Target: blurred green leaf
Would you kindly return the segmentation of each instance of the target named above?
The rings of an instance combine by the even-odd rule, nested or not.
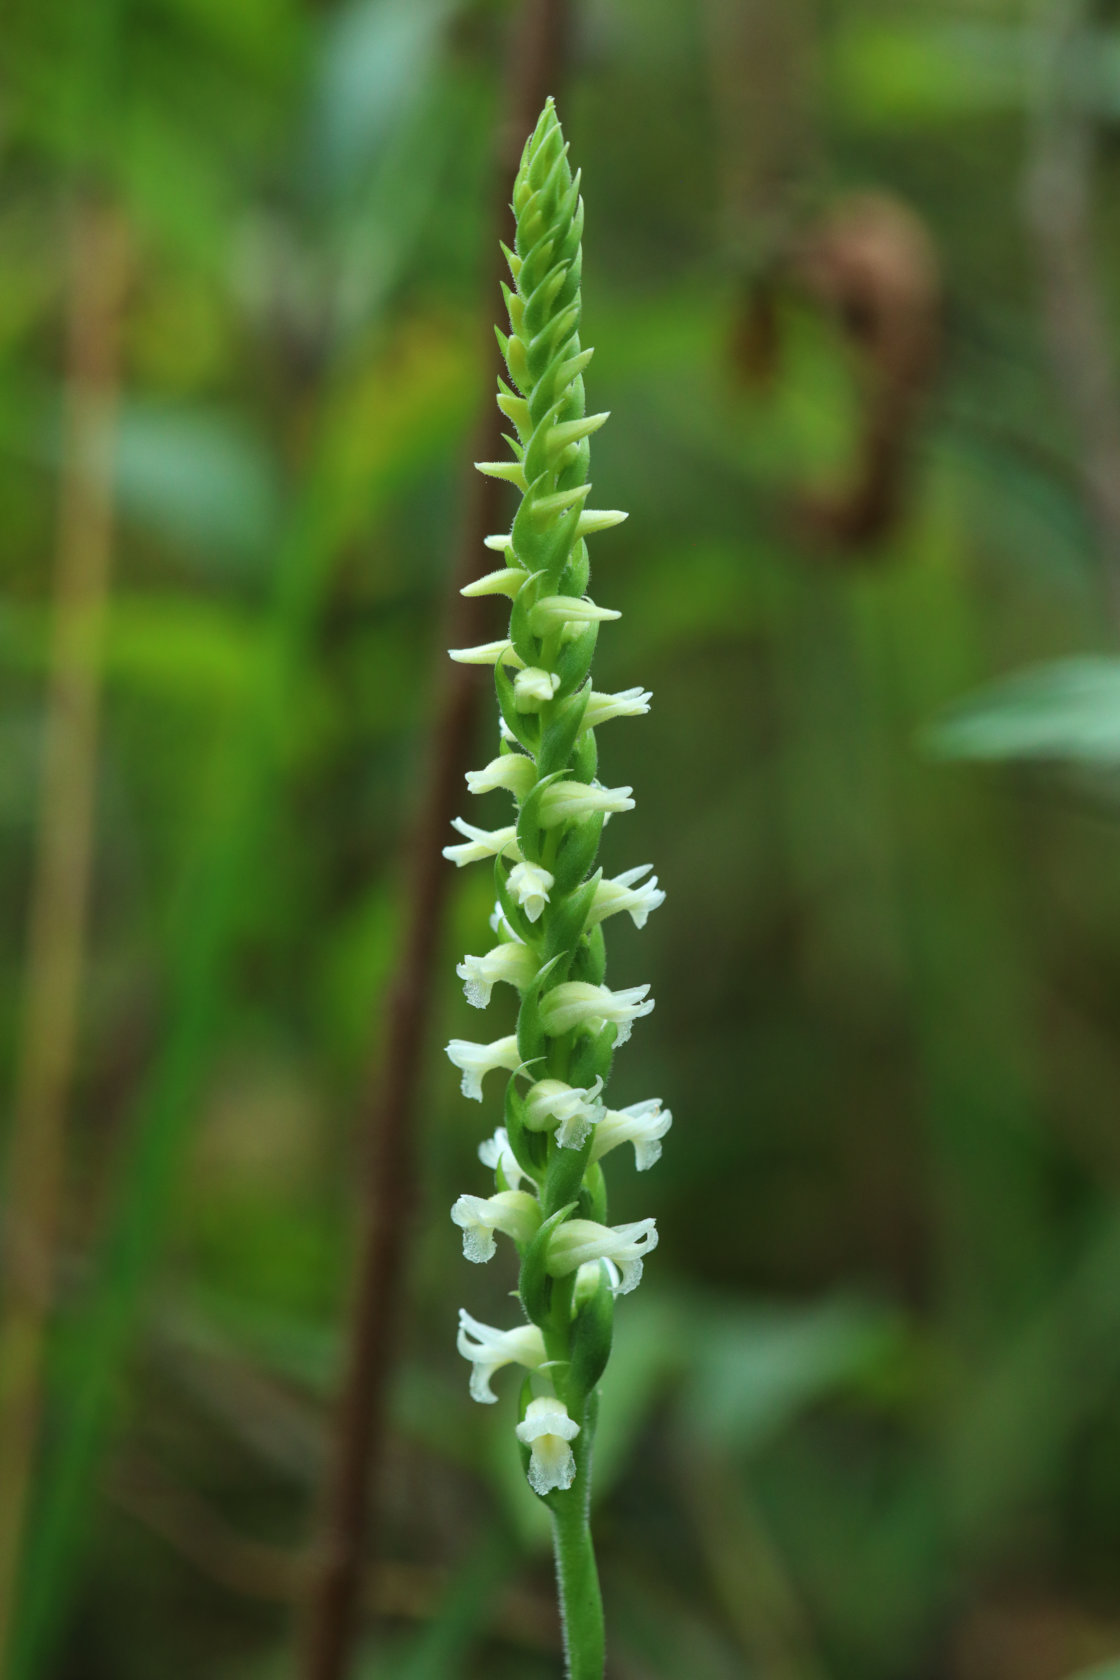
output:
[[[443,24],[453,9],[453,0],[354,0],[332,16],[324,43],[317,85],[312,95],[311,153],[318,172],[336,188],[346,186],[373,158],[421,95],[437,56]]]
[[[185,701],[208,708],[242,697],[252,688],[261,654],[261,638],[253,625],[232,609],[177,594],[147,598],[119,594],[111,603],[106,639],[105,662],[107,677],[152,697]]]
[[[955,706],[925,733],[928,750],[943,758],[993,760],[1026,759],[1064,761],[1107,767],[1120,763],[1120,659],[1085,656],[1039,667],[996,682]]]
[[[809,1406],[848,1383],[879,1359],[893,1341],[894,1320],[883,1312],[858,1301],[840,1299],[802,1307],[765,1306],[738,1308],[720,1316],[701,1310],[683,1406],[692,1431],[713,1445],[754,1451]]]
[[[689,1300],[670,1291],[650,1291],[629,1297],[616,1318],[611,1360],[604,1380],[595,1447],[595,1497],[602,1497],[624,1469],[627,1457],[657,1401],[671,1380],[684,1368],[688,1358]]]
[[[908,119],[949,119],[971,111],[1014,108],[1022,103],[1027,85],[1028,36],[1022,27],[912,19],[885,21],[858,16],[843,29],[837,43],[836,70],[845,101],[861,120],[892,124]]]
[[[1030,104],[1038,88],[1039,32],[1034,23],[980,21],[947,16],[885,21],[857,16],[842,29],[837,40],[835,68],[843,98],[855,120],[890,126],[925,120],[947,121],[966,114],[1019,109]],[[1120,82],[1120,40],[1113,29],[1086,30],[1080,63],[1074,67],[1069,91],[1081,106],[1103,117],[1116,115]]]
[[[133,402],[126,403],[119,416],[116,458],[116,487],[122,511],[178,547],[189,546],[197,563],[227,575],[231,561],[243,572],[261,573],[278,516],[278,486],[274,466],[265,446],[244,424],[222,416]]]

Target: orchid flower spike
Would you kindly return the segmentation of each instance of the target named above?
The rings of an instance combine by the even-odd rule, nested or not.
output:
[[[466,777],[472,795],[503,791],[517,807],[510,825],[488,831],[456,818],[461,842],[444,849],[453,864],[483,863],[494,878],[493,947],[457,965],[469,1004],[505,1010],[506,1035],[486,1044],[453,1038],[446,1051],[461,1073],[463,1095],[481,1102],[487,1075],[508,1075],[500,1121],[478,1153],[495,1178],[493,1195],[461,1194],[451,1210],[467,1259],[484,1263],[496,1254],[498,1233],[509,1236],[520,1258],[518,1293],[527,1323],[502,1331],[461,1312],[457,1348],[472,1365],[471,1395],[489,1404],[493,1372],[510,1363],[524,1370],[517,1433],[530,1486],[552,1510],[569,1666],[583,1680],[602,1680],[604,1643],[597,1592],[588,1580],[591,1459],[600,1379],[609,1357],[614,1300],[633,1291],[658,1237],[653,1219],[609,1225],[604,1161],[624,1144],[632,1144],[638,1171],[656,1163],[672,1118],[655,1098],[613,1110],[605,1094],[615,1052],[654,1006],[648,985],[607,986],[604,923],[626,913],[640,929],[666,897],[647,863],[605,880],[595,864],[600,832],[612,815],[635,810],[633,789],[600,781],[596,732],[604,722],[647,715],[652,696],[640,686],[604,693],[592,687],[591,664],[599,634],[614,635],[618,613],[595,602],[590,591],[589,539],[620,524],[625,514],[589,506],[591,440],[608,416],[588,412],[583,378],[593,353],[580,342],[582,199],[551,99],[524,150],[511,198],[517,227],[506,296],[510,331],[498,335],[509,378],[499,381],[498,405],[510,426],[511,459],[481,463],[481,471],[510,483],[522,498],[509,531],[485,539],[501,562],[463,592],[490,599],[508,620],[494,625],[495,640],[452,652],[457,661],[492,667],[499,715],[495,757]]]

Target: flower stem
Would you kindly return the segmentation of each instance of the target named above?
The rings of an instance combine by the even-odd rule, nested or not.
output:
[[[598,1399],[596,1390],[587,1399],[581,1430],[573,1445],[577,1469],[573,1487],[548,1497],[551,1512],[561,1618],[569,1680],[603,1680],[605,1669],[605,1640],[603,1607],[590,1526],[591,1461]]]

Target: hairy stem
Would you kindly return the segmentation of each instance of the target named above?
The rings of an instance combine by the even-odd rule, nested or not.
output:
[[[603,1680],[605,1669],[605,1636],[602,1600],[590,1526],[592,1454],[597,1407],[597,1391],[588,1397],[583,1417],[581,1431],[573,1448],[577,1467],[575,1483],[569,1490],[551,1495],[549,1501],[552,1517],[554,1548],[565,1651],[570,1680]]]

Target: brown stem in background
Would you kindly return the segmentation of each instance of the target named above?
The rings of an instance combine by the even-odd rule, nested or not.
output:
[[[852,353],[860,404],[845,481],[835,490],[799,494],[794,511],[798,526],[833,549],[856,549],[888,533],[899,515],[910,445],[938,357],[940,282],[934,243],[914,211],[883,191],[846,195],[822,213],[812,208],[825,172],[816,121],[817,35],[812,0],[705,0],[712,92],[718,128],[725,246],[740,277],[741,293],[729,344],[731,368],[745,385],[761,393],[773,386],[781,365],[782,296],[793,289],[833,315]]]
[[[816,74],[816,7],[808,0],[703,0],[711,97],[717,137],[716,157],[723,249],[741,285],[728,348],[732,370],[751,388],[767,390],[777,372],[780,352],[775,266],[785,248],[808,187],[821,173],[820,143],[816,128],[813,91]]]
[[[819,144],[814,115],[814,82],[816,74],[815,6],[808,0],[704,0],[703,11],[711,93],[717,138],[716,165],[719,177],[723,244],[733,263],[752,283],[764,276],[776,254],[783,248],[807,182],[820,173]]]
[[[350,1664],[360,1586],[366,1572],[384,1449],[398,1310],[415,1197],[417,1101],[431,1009],[435,956],[452,870],[440,853],[457,810],[469,757],[479,672],[444,660],[429,768],[412,843],[407,929],[397,974],[388,999],[384,1059],[364,1103],[369,1148],[363,1228],[352,1301],[347,1354],[315,1558],[309,1618],[301,1670],[306,1680],[340,1680]],[[505,119],[495,140],[494,235],[511,243],[513,226],[508,200],[522,147],[548,94],[556,92],[567,25],[567,0],[528,0],[511,52]],[[478,573],[484,537],[502,526],[503,486],[472,472],[464,508],[460,542],[450,582],[452,604],[447,646],[465,646],[480,639],[480,602],[464,600],[457,591]],[[502,423],[494,401],[497,366],[493,329],[494,307],[505,271],[499,260],[489,279],[483,311],[486,388],[474,443],[474,459],[495,459],[500,450]]]
[[[845,196],[792,243],[785,266],[793,285],[830,313],[851,349],[860,389],[860,412],[847,482],[831,493],[809,492],[800,497],[799,516],[812,533],[841,548],[857,548],[888,535],[901,515],[909,454],[925,397],[937,366],[940,334],[941,290],[938,256],[925,224],[909,206],[886,192],[866,192]]]
[[[1084,495],[1095,528],[1114,614],[1120,620],[1120,403],[1112,357],[1112,336],[1094,269],[1090,220],[1090,186],[1095,147],[1092,120],[1076,84],[1088,57],[1086,25],[1093,11],[1087,0],[1056,0],[1049,13],[1048,85],[1042,102],[1025,183],[1025,206],[1028,225],[1033,236],[1041,285],[1043,314],[1053,368],[1072,423]]]
[[[11,1630],[40,1414],[45,1339],[52,1298],[63,1180],[64,1125],[74,1066],[77,1015],[91,863],[100,691],[100,647],[113,541],[112,439],[119,384],[120,326],[127,267],[125,228],[117,211],[84,200],[72,212],[68,302],[67,378],[52,635],[37,853],[32,882],[25,1012],[9,1152],[4,1229],[4,1315],[0,1331],[0,1673]]]

